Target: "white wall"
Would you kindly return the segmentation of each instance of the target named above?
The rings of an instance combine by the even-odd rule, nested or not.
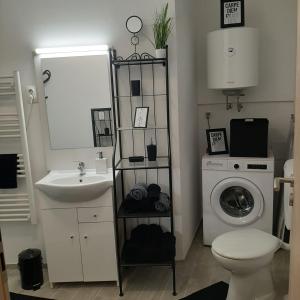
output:
[[[90,0],[86,1],[74,0],[59,1],[33,0],[22,1],[16,0],[0,0],[0,56],[1,74],[11,73],[15,69],[20,70],[23,85],[34,84],[35,78],[32,51],[36,48],[62,46],[105,44],[113,46],[117,49],[120,55],[126,57],[134,50],[130,44],[130,35],[125,28],[125,21],[129,15],[139,15],[144,21],[146,35],[150,35],[151,27],[155,11],[161,7],[166,1],[162,0],[149,1],[145,0]],[[178,111],[176,47],[173,46],[175,42],[175,28],[170,41],[170,73],[171,95],[172,135],[174,170],[175,227],[177,235],[177,257],[182,259],[187,247],[183,245],[183,233],[181,201],[186,199],[181,194],[181,180],[179,176],[180,160]],[[7,263],[11,264],[16,263],[18,253],[25,248],[34,247],[44,249],[40,225],[34,226],[27,224],[2,224],[2,228]],[[45,153],[49,154],[48,149],[44,149],[44,142],[41,122],[45,122],[44,117],[40,117],[38,105],[34,105],[29,126],[29,140],[34,182],[45,175],[47,170]],[[48,168],[67,168],[74,167],[73,160],[88,160],[88,168],[93,160],[95,150],[89,150],[83,151],[79,150],[69,151],[51,151]],[[154,55],[154,49],[147,39],[141,35],[139,50],[141,52],[148,51]],[[170,12],[173,17],[175,13],[175,0],[170,0]],[[26,106],[27,113],[30,107]],[[111,155],[108,151],[105,155]]]
[[[211,124],[213,128],[226,127],[229,136],[229,123],[232,118],[244,118],[249,117],[268,118],[270,122],[270,144],[275,154],[277,173],[282,171],[282,166],[287,154],[287,142],[290,124],[290,115],[294,112],[296,52],[296,26],[297,0],[253,0],[245,1],[246,13],[245,20],[246,26],[258,28],[260,33],[260,46],[259,83],[257,87],[245,90],[246,96],[241,99],[244,104],[243,112],[237,113],[235,104],[232,110],[226,111],[225,104],[225,99],[221,92],[207,89],[206,65],[206,39],[207,33],[220,28],[220,0],[199,0],[196,7],[197,13],[196,19],[198,60],[197,64],[198,74],[198,113],[199,125],[200,157],[204,154],[207,146],[205,132],[207,125],[204,112],[212,112]]]
[[[201,219],[200,210],[201,199],[199,195],[199,170],[198,157],[199,159],[197,112],[197,71],[195,62],[197,56],[195,35],[197,34],[197,29],[194,25],[194,17],[196,17],[195,7],[197,0],[176,0],[176,40],[178,71],[178,108],[179,116],[178,120],[179,134],[180,158],[181,204],[183,233],[183,253],[186,254],[192,242]]]

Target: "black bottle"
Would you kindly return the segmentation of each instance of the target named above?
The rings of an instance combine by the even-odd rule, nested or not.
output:
[[[147,145],[148,160],[151,161],[156,161],[157,155],[157,146],[152,143],[152,138],[151,140],[151,144],[149,145]]]

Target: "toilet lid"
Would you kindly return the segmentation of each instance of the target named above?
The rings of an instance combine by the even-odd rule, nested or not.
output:
[[[218,237],[213,241],[212,245],[212,249],[219,255],[223,257],[237,260],[242,259],[251,259],[258,258],[276,251],[280,248],[280,240],[272,235],[256,229],[243,229],[245,230],[240,230],[226,233]]]

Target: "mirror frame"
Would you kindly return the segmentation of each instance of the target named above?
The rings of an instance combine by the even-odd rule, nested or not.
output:
[[[39,115],[41,122],[41,129],[43,144],[43,150],[45,161],[45,165],[47,170],[56,169],[60,169],[56,161],[59,161],[58,157],[72,157],[77,158],[79,152],[93,154],[100,149],[94,147],[90,148],[82,148],[74,149],[76,148],[56,149],[52,149],[51,144],[49,130],[46,102],[44,101],[45,97],[45,92],[42,73],[41,55],[33,51],[33,62],[35,77],[35,83],[37,91]],[[108,57],[107,63],[108,65],[109,75],[110,77],[109,59]],[[107,49],[107,55],[109,58],[109,52]],[[113,147],[106,147],[103,149],[113,148]],[[111,82],[109,80],[110,87],[111,91]],[[68,160],[67,164],[71,164]]]
[[[138,16],[135,15],[128,17],[126,21],[126,28],[128,31],[129,32],[133,34],[137,34],[138,33],[142,30],[143,26],[143,22],[141,18]],[[140,21],[141,25],[139,30],[134,32],[132,31],[128,28],[128,24],[131,19],[134,19],[132,18],[138,19]]]

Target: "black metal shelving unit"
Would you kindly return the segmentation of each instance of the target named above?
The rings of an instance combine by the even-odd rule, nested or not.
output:
[[[166,219],[169,221],[169,228],[172,235],[175,236],[174,227],[173,208],[172,185],[172,163],[171,156],[169,90],[168,48],[166,58],[162,59],[157,59],[147,53],[140,54],[136,53],[125,59],[118,56],[115,49],[110,49],[110,61],[113,111],[115,138],[113,157],[112,161],[114,177],[114,207],[116,243],[120,296],[123,296],[123,268],[128,267],[141,267],[145,266],[162,267],[169,267],[172,272],[173,286],[173,295],[176,296],[175,256],[166,261],[132,262],[126,260],[123,255],[123,249],[126,245],[128,233],[128,222],[134,219],[149,219],[151,224],[151,218]],[[126,195],[125,178],[128,172],[133,172],[134,183],[137,183],[139,179],[139,172],[145,172],[144,176],[148,182],[149,172],[156,172],[156,183],[159,183],[161,171],[166,172],[170,202],[170,210],[166,212],[159,212],[155,211],[130,213],[124,208],[123,201]],[[146,101],[152,101],[152,122],[147,128],[141,129],[133,128],[133,126],[124,126],[123,114],[122,110],[125,104],[129,106],[131,121],[131,125],[133,125],[134,107],[133,101],[139,101],[142,107]],[[161,131],[165,133],[165,153],[157,157],[156,161],[148,161],[146,148],[147,142],[146,142],[149,131],[159,149],[158,140],[158,136]],[[130,83],[134,76],[134,71],[138,73],[138,77],[141,84],[141,94],[137,97],[131,95],[130,88]],[[137,137],[143,145],[143,153],[138,153],[146,158],[143,162],[133,163],[129,162],[129,156],[138,155],[136,149]],[[157,118],[158,110],[162,110],[160,105],[156,103],[162,100],[165,101],[165,124],[159,126]],[[128,135],[124,138],[124,132],[129,133],[132,145],[130,155],[124,150],[124,143],[129,143]],[[129,94],[120,93],[120,85],[125,83],[129,88]],[[163,91],[157,91],[157,73],[159,76],[160,86],[164,86]],[[151,92],[144,93],[144,83],[151,87]],[[135,136],[138,132],[139,136]]]

